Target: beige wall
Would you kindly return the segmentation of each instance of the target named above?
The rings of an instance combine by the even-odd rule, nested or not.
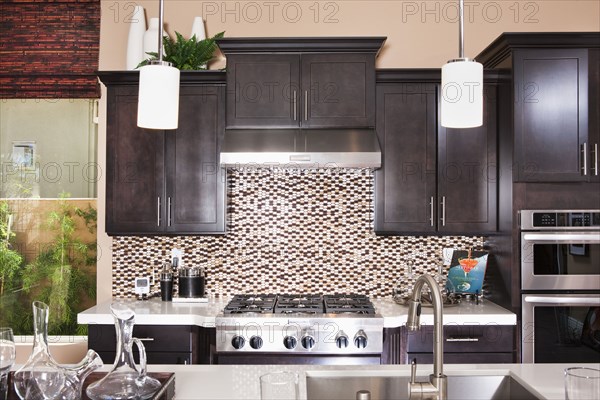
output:
[[[389,37],[378,61],[378,67],[439,67],[448,59],[457,57],[457,44],[456,1],[377,1],[361,0],[313,1],[301,0],[215,1],[165,0],[165,23],[167,31],[173,36],[176,30],[188,38],[194,16],[203,16],[209,36],[224,30],[227,37],[268,36],[366,36],[379,35]],[[541,31],[600,31],[600,2],[596,0],[564,1],[552,0],[523,1],[519,0],[465,0],[465,33],[466,55],[473,57],[502,32]],[[158,16],[158,1],[102,0],[102,13],[100,59],[100,70],[124,70],[129,16],[135,3],[144,6],[148,18]]]
[[[228,37],[267,36],[388,36],[387,41],[377,63],[377,68],[439,67],[448,60],[458,55],[457,45],[456,1],[370,1],[366,0],[308,1],[299,0],[293,1],[213,1],[165,0],[165,23],[167,31],[173,36],[176,30],[188,38],[194,16],[204,16],[208,36],[225,30]],[[474,57],[502,32],[551,31],[600,31],[600,2],[596,0],[566,1],[551,0],[521,1],[513,0],[473,1],[465,0],[465,56]],[[101,0],[102,11],[100,57],[100,70],[124,70],[129,17],[135,4],[144,6],[147,18],[158,16],[158,1]],[[98,302],[109,300],[111,296],[111,240],[104,233],[104,211],[105,182],[101,181],[98,187],[98,241],[102,254],[98,262]],[[105,158],[105,101],[103,92],[100,108],[98,159],[103,167]],[[224,59],[210,66],[216,68],[224,66]]]

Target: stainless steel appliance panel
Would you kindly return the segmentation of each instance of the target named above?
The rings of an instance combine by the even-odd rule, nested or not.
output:
[[[600,363],[600,294],[522,294],[522,363]]]

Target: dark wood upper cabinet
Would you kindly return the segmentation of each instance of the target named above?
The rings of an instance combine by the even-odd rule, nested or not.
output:
[[[225,112],[225,89],[223,73],[181,73],[179,122],[177,130],[167,131],[142,129],[137,127],[137,84],[138,74],[134,72],[103,72],[98,75],[107,87],[107,166],[106,231],[110,235],[225,233],[225,171],[219,166],[219,151],[224,132]]]
[[[307,128],[340,127],[372,127],[375,123],[375,58],[373,54],[302,54],[301,59],[302,104],[300,110],[302,115],[300,125]]]
[[[225,111],[224,106],[224,86],[201,86],[199,87],[182,87],[180,93],[179,127],[173,134],[167,133],[166,139],[167,147],[166,176],[167,216],[166,231],[174,233],[225,232],[224,218],[225,212],[225,171],[219,165],[219,156],[221,135],[224,130]]]
[[[370,38],[353,37],[349,38],[224,38],[217,42],[227,57],[227,128],[314,128],[373,127],[375,123],[375,58],[386,38]]]
[[[108,92],[107,107],[107,149],[106,222],[106,229],[109,234],[117,234],[122,232],[155,233],[165,217],[165,210],[161,201],[164,190],[164,163],[165,135],[164,131],[147,130],[137,127],[137,87],[123,86],[119,87],[111,87]]]
[[[281,128],[295,127],[299,126],[298,102],[300,93],[299,78],[299,55],[279,54],[233,54],[227,58],[227,82],[228,86],[227,105],[227,123],[229,127],[246,128],[260,127]]]
[[[518,166],[518,181],[530,182],[573,181],[589,180],[589,167],[587,157],[589,143],[587,106],[588,90],[588,64],[587,49],[528,49],[516,51],[514,61],[514,84],[515,102],[514,111],[515,161]]]
[[[497,174],[497,87],[492,84],[484,84],[484,109],[483,126],[474,128],[464,129],[439,128],[438,139],[438,170],[439,226],[439,232],[494,232],[497,228],[497,189],[498,185]]]
[[[529,34],[505,33],[488,46],[477,58],[487,68],[500,69],[511,73],[513,88],[513,114],[505,117],[512,118],[514,147],[513,177],[515,182],[583,182],[598,181],[599,112],[598,52],[600,47],[600,33],[596,32],[574,33],[533,33]]]
[[[389,70],[378,73],[377,98],[377,132],[383,152],[383,167],[375,172],[375,231],[379,233],[410,233],[414,234],[443,233],[473,234],[494,232],[497,228],[497,156],[496,87],[492,84],[485,84],[484,123],[482,127],[466,129],[447,129],[439,126],[438,109],[440,70]]]
[[[435,232],[437,228],[435,221],[436,188],[437,94],[437,86],[433,84],[384,83],[377,86],[377,134],[382,150],[382,168],[375,171],[375,232]]]

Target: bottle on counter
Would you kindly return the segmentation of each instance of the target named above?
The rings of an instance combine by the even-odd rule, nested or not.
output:
[[[165,263],[162,270],[160,274],[160,279],[161,301],[172,301],[173,297],[173,273],[171,269],[171,265],[169,263]]]

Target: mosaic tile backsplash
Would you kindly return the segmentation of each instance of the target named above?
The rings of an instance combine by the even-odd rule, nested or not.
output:
[[[216,236],[191,236],[113,237],[113,297],[134,297],[133,278],[152,271],[157,274],[163,262],[169,260],[172,248],[183,249],[183,263],[204,266],[207,276],[206,293],[213,296],[227,296],[239,293],[357,293],[377,297],[390,296],[394,284],[411,285],[422,272],[436,274],[442,262],[442,248],[447,247],[465,249],[471,247],[480,249],[483,245],[483,237],[447,236],[443,237],[393,236],[376,236],[373,230],[374,210],[374,176],[371,170],[345,169],[320,170],[276,169],[230,169],[228,173],[228,234]],[[158,281],[153,288],[154,293],[159,292]]]

